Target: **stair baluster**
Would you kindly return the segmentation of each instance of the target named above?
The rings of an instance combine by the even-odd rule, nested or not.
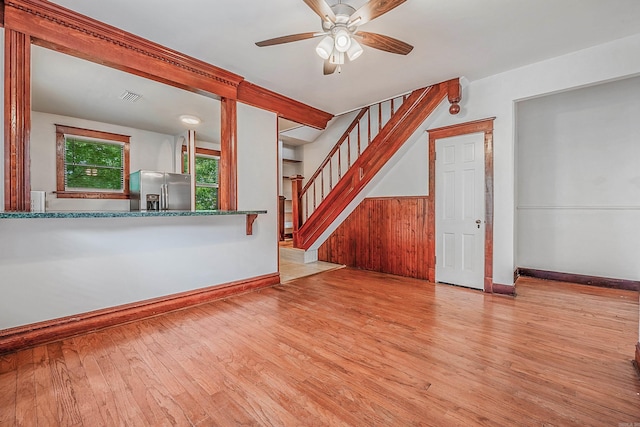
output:
[[[419,126],[435,109],[442,100],[449,96],[449,100],[459,112],[460,88],[458,78],[409,93],[361,109],[347,129],[306,184],[299,194],[300,224],[301,230],[294,228],[294,246],[306,249],[319,237],[322,232],[363,188]],[[355,131],[353,137],[357,139],[352,156],[352,135]],[[325,187],[325,173],[328,173],[329,189]],[[343,150],[347,150],[346,155],[346,164],[343,164]],[[320,184],[320,198],[317,197],[317,188]],[[334,175],[334,161],[337,168]],[[363,133],[366,129],[366,141]],[[356,166],[359,171],[352,171]],[[328,198],[327,204],[322,203]]]

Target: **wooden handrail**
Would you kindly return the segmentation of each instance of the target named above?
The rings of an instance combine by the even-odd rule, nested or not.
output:
[[[405,94],[362,108],[314,173],[300,192],[300,205],[305,214],[301,217],[305,222],[311,213],[315,211],[317,203],[321,203],[334,187],[334,178],[336,183],[340,181],[352,166],[354,161],[358,159],[371,143],[373,138],[372,131],[376,134],[380,133],[389,120],[394,116],[398,109],[408,99],[408,94]],[[372,130],[372,114],[376,115],[377,125]],[[317,199],[317,185],[320,185],[320,200]],[[389,117],[385,117],[382,110],[389,109]],[[328,186],[325,185],[325,176],[328,171]],[[336,163],[336,176],[334,177],[334,163]],[[366,115],[366,122],[363,127],[362,121]],[[367,133],[366,140],[363,134],[363,128]],[[311,206],[308,202],[311,197]],[[376,114],[373,107],[377,108]],[[357,134],[353,135],[354,130]]]
[[[295,246],[307,250],[356,196],[372,179],[386,163],[434,110],[447,95],[447,81],[439,84],[412,92],[374,139],[371,144],[354,163],[320,205],[311,215],[298,231]]]
[[[340,148],[345,139],[347,138],[359,122],[362,117],[364,116],[371,106],[369,106],[361,109],[356,117],[329,153],[303,188],[300,194],[305,194],[315,180],[322,172],[324,168],[331,160],[333,156]]]

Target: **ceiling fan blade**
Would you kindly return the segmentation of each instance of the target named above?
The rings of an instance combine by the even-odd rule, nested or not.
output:
[[[254,43],[258,46],[262,47],[275,45],[292,42],[313,38],[324,34],[325,33],[311,32],[306,32],[308,33],[303,33],[284,36],[266,40]]]
[[[357,20],[357,25],[361,25],[374,19],[390,11],[405,2],[407,0],[371,0],[357,10],[349,17],[349,22],[354,24]]]
[[[303,0],[312,10],[324,20],[328,17],[331,22],[335,22],[336,17],[333,11],[330,7],[325,0]]]
[[[324,75],[328,75],[333,74],[336,70],[338,66],[337,64],[332,64],[328,59],[324,61],[323,69],[323,73]]]
[[[374,48],[388,52],[403,55],[409,54],[414,47],[404,42],[388,36],[367,32],[359,31],[353,36],[362,44]]]

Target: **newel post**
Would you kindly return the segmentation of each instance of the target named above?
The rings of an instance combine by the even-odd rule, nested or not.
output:
[[[292,187],[292,217],[293,229],[292,233],[293,237],[293,243],[294,247],[298,247],[298,231],[302,223],[302,210],[301,201],[300,197],[302,192],[302,182],[304,177],[300,175],[290,176]]]

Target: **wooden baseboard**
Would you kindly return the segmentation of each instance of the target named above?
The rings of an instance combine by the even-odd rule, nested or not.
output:
[[[196,305],[272,286],[280,283],[280,273],[274,273],[257,277],[161,297],[75,315],[17,327],[0,331],[0,354],[16,351],[90,332],[158,315]]]
[[[512,296],[516,296],[516,291],[515,282],[513,286],[509,285],[506,285],[495,283],[493,283],[492,288],[493,293],[496,294],[507,295]]]
[[[638,281],[625,280],[583,275],[568,273],[563,273],[541,270],[526,268],[517,268],[518,275],[542,279],[566,282],[586,285],[610,288],[617,289],[637,291],[640,289],[640,282]]]

